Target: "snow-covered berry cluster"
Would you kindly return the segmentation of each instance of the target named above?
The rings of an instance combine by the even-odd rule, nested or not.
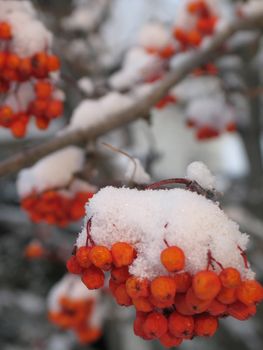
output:
[[[38,162],[31,168],[22,170],[19,175],[17,182],[18,193],[21,199],[21,206],[28,214],[33,222],[46,222],[53,225],[65,226],[72,222],[81,219],[85,213],[85,204],[93,195],[96,190],[95,187],[82,180],[73,176],[82,169],[84,161],[84,155],[82,150],[75,147],[69,147],[61,151],[56,152],[44,158]]]
[[[102,333],[103,309],[104,307],[101,301],[101,297],[100,292],[87,290],[80,280],[75,276],[68,274],[63,277],[50,291],[47,302],[48,304],[48,317],[51,322],[60,328],[73,331],[81,343],[85,344],[94,342],[100,338]]]
[[[0,96],[1,100],[0,107],[0,127],[9,128],[15,137],[24,137],[31,117],[35,117],[35,123],[39,129],[46,129],[51,121],[60,116],[63,112],[63,105],[61,93],[55,86],[55,77],[53,73],[58,71],[60,67],[60,62],[58,57],[51,53],[52,35],[36,17],[36,14],[30,3],[26,1],[8,1],[0,0]]]
[[[157,339],[165,346],[170,347],[178,345],[183,341],[198,336],[213,336],[217,329],[219,318],[230,316],[244,321],[256,313],[256,304],[263,299],[263,288],[255,279],[246,257],[245,251],[249,236],[240,232],[237,224],[229,219],[218,204],[209,199],[213,193],[214,179],[208,169],[201,163],[192,163],[188,170],[189,179],[178,179],[178,182],[188,185],[186,189],[178,189],[162,190],[158,189],[160,183],[149,186],[146,190],[108,187],[101,190],[92,198],[87,206],[86,224],[76,241],[76,252],[68,261],[67,265],[69,272],[81,275],[82,281],[90,290],[104,287],[105,273],[110,273],[109,287],[117,303],[125,307],[133,306],[137,310],[134,325],[134,333],[146,340]]]

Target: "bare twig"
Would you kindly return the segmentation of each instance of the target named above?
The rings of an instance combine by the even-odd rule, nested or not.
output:
[[[191,71],[199,66],[208,62],[216,54],[217,56],[225,52],[222,48],[223,45],[232,35],[240,30],[263,27],[263,12],[259,12],[252,16],[234,21],[221,31],[214,36],[206,45],[197,49],[185,56],[185,60],[177,64],[176,68],[167,74],[163,80],[156,84],[151,93],[145,97],[136,99],[132,105],[122,110],[108,116],[107,120],[99,121],[96,125],[80,130],[75,130],[59,136],[39,145],[24,150],[5,160],[0,163],[0,176],[6,175],[10,173],[15,172],[23,168],[32,164],[50,153],[70,145],[80,145],[85,144],[88,140],[96,138],[104,134],[109,131],[143,117],[149,114],[150,109],[162,98],[168,93],[169,89],[184,79]]]

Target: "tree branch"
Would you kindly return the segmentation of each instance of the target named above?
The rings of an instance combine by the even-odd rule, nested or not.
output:
[[[0,163],[0,176],[6,175],[18,171],[23,168],[29,166],[41,158],[53,152],[70,145],[80,145],[85,144],[88,140],[96,138],[114,129],[148,115],[151,108],[162,98],[168,93],[169,89],[184,79],[191,71],[199,66],[208,62],[216,54],[217,56],[224,53],[223,45],[232,35],[240,30],[263,28],[263,12],[259,12],[252,16],[234,21],[212,37],[206,45],[194,50],[185,56],[184,60],[176,65],[176,68],[170,72],[159,82],[154,87],[152,91],[147,97],[136,99],[131,106],[108,116],[107,120],[99,121],[96,125],[80,130],[75,130],[62,135],[57,136],[48,141],[36,146],[24,150],[5,160]]]

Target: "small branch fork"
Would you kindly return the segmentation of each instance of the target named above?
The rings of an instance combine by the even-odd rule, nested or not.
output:
[[[234,21],[225,28],[212,37],[207,45],[194,50],[185,56],[185,59],[181,62],[160,81],[156,84],[148,95],[140,98],[134,98],[134,102],[130,106],[108,116],[107,120],[100,120],[97,124],[85,129],[74,130],[65,134],[57,136],[39,145],[21,151],[7,159],[0,162],[0,177],[18,171],[23,168],[31,165],[46,155],[70,145],[85,145],[88,141],[96,138],[112,130],[149,115],[149,112],[154,105],[168,93],[171,88],[180,82],[197,67],[210,61],[215,55],[219,56],[228,52],[227,46],[223,44],[235,33],[241,30],[258,29],[263,28],[263,11]]]

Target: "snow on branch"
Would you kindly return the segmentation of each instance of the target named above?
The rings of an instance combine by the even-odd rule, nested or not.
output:
[[[89,140],[94,139],[116,128],[124,125],[140,118],[147,117],[152,107],[162,98],[167,95],[168,91],[174,86],[184,79],[192,70],[209,61],[216,54],[217,56],[226,52],[227,48],[222,49],[223,44],[234,34],[241,30],[258,28],[263,27],[263,10],[260,10],[254,13],[225,25],[220,31],[199,48],[187,53],[180,55],[182,59],[178,60],[172,71],[167,74],[160,82],[153,84],[153,88],[148,91],[147,94],[133,94],[131,104],[109,115],[107,119],[99,120],[97,124],[88,126],[84,129],[79,129],[70,131],[66,134],[62,134],[42,144],[24,150],[5,160],[0,163],[0,177],[19,170],[34,163],[36,161],[52,152],[56,151],[70,145],[79,145],[84,144]]]

